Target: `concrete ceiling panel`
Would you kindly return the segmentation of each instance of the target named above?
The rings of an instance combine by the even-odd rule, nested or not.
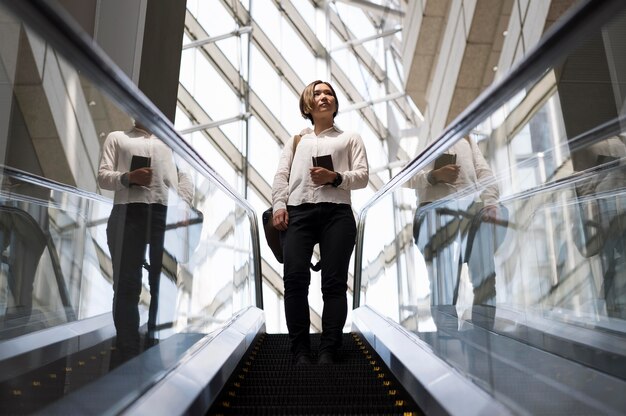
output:
[[[463,60],[457,81],[457,88],[481,88],[484,74],[491,52],[491,44],[468,44],[466,47]]]
[[[427,90],[429,79],[429,74],[430,74],[434,59],[433,54],[428,56],[420,56],[418,60],[414,64],[412,67],[411,75],[407,83],[407,91],[419,91],[424,92]]]
[[[432,72],[434,64],[440,48],[449,9],[450,1],[429,1],[425,2],[425,6],[424,13],[420,27],[415,29],[420,31],[419,32],[410,68],[408,72],[406,84],[406,89],[416,106],[423,112],[426,108],[426,94],[432,79]]]
[[[21,28],[20,33],[20,38],[16,66],[20,70],[16,70],[14,80],[15,85],[26,85],[41,84],[41,79],[40,70],[36,64],[31,46],[25,31]]]
[[[490,44],[494,42],[496,32],[500,18],[502,6],[502,2],[499,0],[479,0],[477,3],[468,37],[468,43],[486,43]]]
[[[103,95],[101,91],[89,82],[83,80],[82,87],[96,131],[102,144],[107,134],[112,131],[129,129],[132,125],[132,118],[122,110],[115,104],[110,101],[107,96]],[[101,137],[99,136],[103,133],[105,134]]]
[[[480,92],[480,88],[457,88],[455,91],[453,99],[452,99],[446,122],[446,125],[450,124],[453,120],[473,102]]]
[[[37,85],[19,86],[14,86],[14,92],[16,96],[21,110],[27,123],[28,129],[30,136],[34,138],[41,137],[48,137],[51,133],[56,132],[56,127],[50,110],[50,106],[46,95],[41,84]]]
[[[32,141],[40,164],[46,177],[73,186],[77,185],[75,181],[66,157],[65,150],[61,144],[58,137],[33,137]]]
[[[442,26],[445,21],[443,17],[427,17],[429,16],[423,18],[415,53],[417,57],[421,55],[434,55],[437,53],[440,43]]]
[[[425,9],[424,14],[430,16],[436,16],[445,17],[448,11],[449,1],[447,0],[426,0],[425,3]]]
[[[503,33],[508,26],[513,5],[513,1],[487,0],[477,0],[468,33],[467,40],[464,50],[462,61],[456,81],[446,120],[446,124],[450,122],[459,114],[488,86],[493,82],[495,74],[493,68],[497,66],[502,48],[504,39]]]

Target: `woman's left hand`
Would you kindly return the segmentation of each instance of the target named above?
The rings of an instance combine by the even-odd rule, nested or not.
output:
[[[285,209],[279,209],[273,213],[273,217],[272,219],[274,228],[275,228],[281,231],[285,231],[287,229],[289,220],[288,211]]]
[[[322,167],[310,167],[310,175],[312,182],[316,185],[325,185],[333,182],[336,177],[336,173],[328,170]]]
[[[482,219],[487,222],[496,222],[498,218],[498,206],[496,205],[488,205],[483,208],[483,210]]]

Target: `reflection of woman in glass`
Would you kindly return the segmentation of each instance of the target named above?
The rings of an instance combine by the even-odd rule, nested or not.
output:
[[[443,219],[449,218],[448,222],[438,228],[434,235],[416,235],[416,241],[427,258],[434,261],[433,257],[437,256],[448,265],[459,265],[458,259],[451,258],[453,250],[445,250],[460,235],[465,241],[464,250],[459,254],[468,265],[474,294],[473,305],[495,305],[496,295],[494,254],[497,243],[493,237],[502,233],[506,230],[493,224],[502,216],[498,206],[499,192],[492,171],[477,145],[472,139],[466,138],[456,142],[445,155],[439,158],[431,168],[419,173],[410,182],[410,186],[416,189],[420,206],[416,216],[416,223],[423,220],[429,211],[426,207],[432,202],[449,199],[452,194],[461,191],[474,191],[469,202],[463,203],[463,200],[455,199],[443,208],[436,210]],[[460,277],[460,270],[451,275],[455,282],[436,281],[440,289],[434,304],[454,304],[457,299]],[[431,276],[431,280],[446,279],[442,272],[436,276]],[[423,234],[426,230],[418,224],[414,229]],[[448,258],[442,253],[449,253]]]
[[[493,181],[493,174],[477,144],[470,138],[458,141],[449,149],[447,154],[456,156],[454,163],[447,163],[442,166],[419,173],[412,182],[418,193],[419,201],[421,205],[443,199],[460,190],[473,189],[480,192],[480,199],[486,208],[485,212],[489,217],[497,215],[497,203],[499,195],[499,191],[496,185],[492,183],[483,189],[479,184]]]
[[[337,96],[330,84],[316,80],[305,88],[300,98],[301,115],[312,122],[314,131],[303,135],[295,150],[293,144],[293,137],[284,147],[273,184],[273,225],[280,230],[283,242],[285,311],[291,346],[297,364],[311,363],[309,332],[310,323],[308,299],[308,289],[310,282],[310,261],[315,243],[320,245],[322,289],[324,304],[322,319],[322,331],[318,363],[333,363],[342,341],[342,331],[347,315],[347,280],[350,257],[355,244],[356,226],[351,207],[350,190],[366,187],[368,180],[368,166],[366,152],[359,134],[341,131],[334,123],[338,108]],[[324,158],[332,163],[321,167]]]
[[[624,162],[626,155],[626,135],[620,135],[601,140],[573,153],[572,158],[575,171],[584,171],[590,169],[598,169],[591,178],[578,183],[577,188],[578,197],[585,198],[580,207],[583,218],[583,228],[585,232],[584,249],[580,251],[587,256],[599,254],[603,270],[603,292],[608,316],[626,318],[626,256],[626,169]]]
[[[107,241],[111,254],[114,282],[113,315],[117,333],[117,343],[123,354],[130,356],[139,353],[139,317],[138,304],[142,286],[142,273],[147,245],[149,244],[149,281],[151,297],[148,324],[150,333],[155,330],[158,307],[159,284],[161,272],[169,187],[173,187],[189,205],[193,195],[193,188],[187,176],[179,173],[175,166],[171,149],[150,133],[140,123],[129,131],[111,132],[104,143],[98,175],[98,183],[102,188],[115,191],[114,204],[107,226]]]

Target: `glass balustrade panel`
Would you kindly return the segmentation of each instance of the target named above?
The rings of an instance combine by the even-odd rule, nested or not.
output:
[[[372,307],[411,330],[420,333],[438,330],[432,309],[459,317],[459,325],[465,322],[505,332],[519,325],[552,322],[572,324],[622,336],[626,329],[626,191],[625,63],[623,44],[626,13],[621,12],[562,55],[535,80],[526,84],[495,110],[463,132],[443,150],[429,151],[428,144],[412,175],[378,199],[364,213],[360,296],[361,303]]]
[[[209,331],[228,320],[241,309],[256,304],[251,219],[248,205],[235,197],[228,186],[220,184],[208,161],[196,160],[173,149],[167,144],[181,140],[177,135],[164,141],[150,133],[151,120],[137,120],[137,126],[123,103],[115,102],[104,89],[89,79],[48,42],[4,8],[0,8],[0,163],[0,339],[7,339],[57,325],[112,312],[116,285],[132,285],[130,304],[137,305],[142,329],[148,321],[150,305],[154,307],[154,323],[161,336],[180,331]],[[130,175],[121,175],[136,168],[151,171],[151,177],[146,184],[129,182]],[[136,203],[145,207],[134,210]],[[113,252],[118,248],[119,259]]]

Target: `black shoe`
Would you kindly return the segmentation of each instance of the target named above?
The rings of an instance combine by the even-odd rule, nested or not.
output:
[[[145,350],[154,346],[158,344],[159,343],[159,339],[158,338],[150,337],[146,337],[144,341],[144,350]]]
[[[319,355],[317,363],[321,365],[334,364],[335,362],[334,354],[330,352],[321,352]]]
[[[296,358],[296,363],[295,361],[296,366],[305,365],[310,365],[312,364],[312,360],[310,354],[299,354]]]

